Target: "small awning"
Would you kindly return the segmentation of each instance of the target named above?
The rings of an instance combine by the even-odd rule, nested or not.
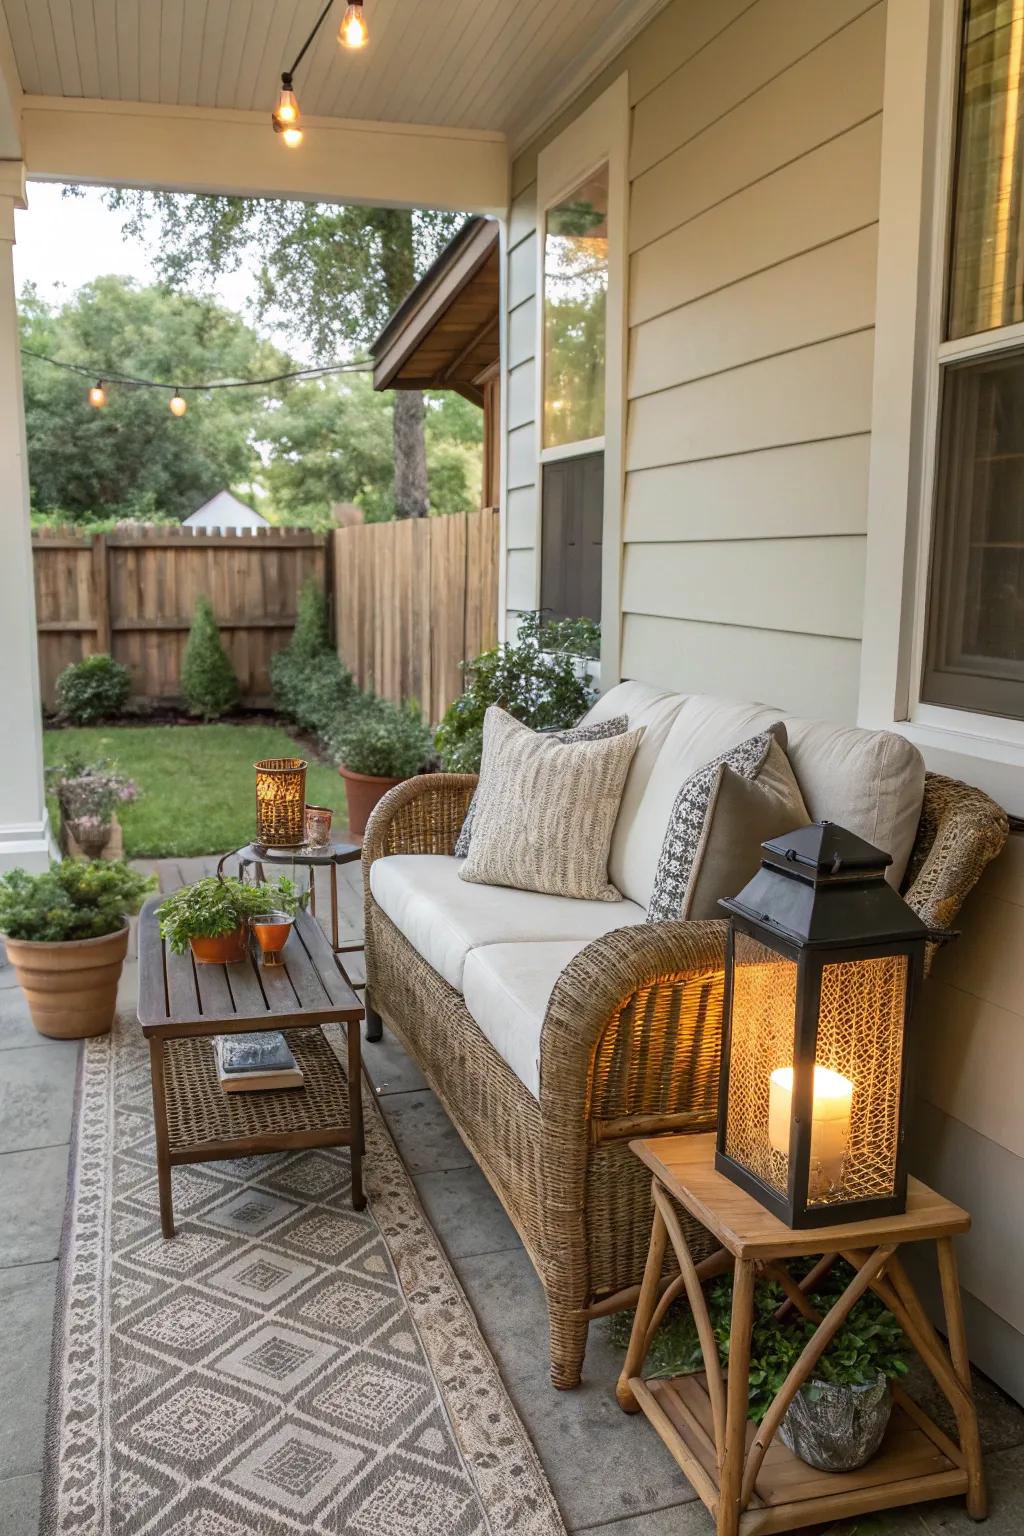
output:
[[[464,225],[396,311],[372,346],[374,389],[453,389],[478,405],[483,405],[485,377],[496,369],[499,358],[499,229],[495,220],[472,218]]]

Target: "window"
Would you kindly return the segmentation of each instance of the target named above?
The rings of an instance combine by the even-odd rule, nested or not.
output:
[[[604,434],[606,325],[609,266],[608,239],[609,173],[607,163],[547,210],[544,247],[544,380],[543,447],[550,448],[599,438]]]
[[[945,334],[939,349],[940,387],[938,455],[922,701],[1024,720],[1024,202],[1024,0],[966,0],[962,35]]]
[[[554,618],[589,618],[597,622],[601,619],[601,566],[602,562],[604,454],[596,452],[550,462],[542,465],[543,507],[541,578],[541,607]]]

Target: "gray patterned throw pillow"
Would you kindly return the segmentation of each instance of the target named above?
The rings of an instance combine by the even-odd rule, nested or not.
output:
[[[684,782],[677,795],[669,821],[659,859],[647,915],[647,922],[674,920],[680,916],[719,768],[723,763],[746,780],[755,779],[766,760],[774,740],[785,746],[785,728],[780,723],[726,751],[698,769]]]
[[[624,714],[586,724],[581,724],[560,731],[547,733],[555,740],[566,743],[604,739],[623,734],[628,728],[628,717]],[[468,857],[471,841],[472,828],[478,804],[479,786],[474,792],[455,846],[454,856],[460,858]]]

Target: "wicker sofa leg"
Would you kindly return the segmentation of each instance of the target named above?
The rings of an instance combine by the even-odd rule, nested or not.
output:
[[[383,1022],[381,1016],[373,1006],[368,991],[364,995],[364,1003],[366,1027],[366,1041],[371,1042],[379,1042],[383,1036]]]
[[[577,1388],[581,1382],[583,1362],[587,1343],[589,1320],[586,1316],[581,1318],[579,1310],[561,1305],[548,1298],[551,1383],[558,1390],[569,1390]]]

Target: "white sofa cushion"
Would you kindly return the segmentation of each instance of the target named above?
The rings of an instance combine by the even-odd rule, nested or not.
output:
[[[472,950],[465,963],[464,996],[467,1009],[488,1041],[538,1102],[540,1095],[540,1053],[541,1033],[549,999],[562,969],[585,947],[586,941],[552,941],[528,944],[494,944]]]
[[[370,869],[370,888],[376,902],[422,957],[455,989],[462,991],[465,957],[479,946],[512,942],[527,945],[549,940],[576,941],[578,946],[620,927],[644,921],[645,911],[631,902],[586,901],[463,882],[457,873],[464,861],[441,855],[392,855],[375,860]]]

